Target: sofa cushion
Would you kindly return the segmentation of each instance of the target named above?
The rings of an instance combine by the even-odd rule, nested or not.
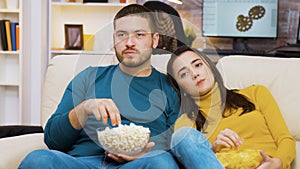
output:
[[[54,57],[50,62],[48,66],[47,72],[44,83],[43,92],[42,102],[41,119],[43,127],[45,127],[46,122],[51,115],[55,110],[60,101],[61,98],[67,85],[75,75],[84,69],[89,66],[105,66],[119,63],[115,55],[88,55],[80,54],[78,55],[59,55]],[[169,61],[170,54],[163,54],[161,55],[153,55],[151,59],[152,65],[160,71],[164,73],[166,72],[166,66],[168,59]]]
[[[261,84],[267,87],[271,92],[275,98],[282,112],[284,118],[291,133],[296,140],[300,141],[300,132],[299,128],[300,116],[299,106],[300,102],[300,80],[297,75],[300,71],[300,58],[272,58],[268,57],[246,56],[227,56],[222,58],[218,61],[217,66],[221,73],[224,79],[225,84],[229,88],[243,88],[250,85],[255,84]]]
[[[86,55],[80,54],[78,55],[60,55],[56,56],[50,61],[45,78],[43,89],[42,103],[41,108],[41,116],[42,126],[45,127],[45,124],[48,119],[55,110],[62,96],[67,85],[75,75],[84,69],[89,66],[103,65],[108,65],[112,64],[117,63],[114,55]]]
[[[16,169],[20,163],[25,157],[28,153],[34,150],[41,149],[47,149],[47,147],[43,141],[44,135],[43,133],[37,133],[33,134],[27,134],[13,137],[1,138],[0,141],[0,147],[1,151],[0,156],[0,169]]]

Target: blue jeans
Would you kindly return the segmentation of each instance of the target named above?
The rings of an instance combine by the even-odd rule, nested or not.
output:
[[[211,149],[211,145],[210,144],[204,135],[200,132],[192,128],[188,127],[183,127],[177,131],[172,135],[171,148],[173,154],[177,159],[184,167],[186,169],[224,169],[224,168],[216,157],[214,153]]]
[[[77,157],[73,157],[67,154],[54,150],[35,150],[27,155],[18,168],[21,169],[177,169],[179,168],[176,162],[171,153],[166,152],[162,151],[156,151],[148,153],[140,158],[133,161],[122,164],[116,162],[111,159],[107,158],[103,155],[104,156],[95,156]]]

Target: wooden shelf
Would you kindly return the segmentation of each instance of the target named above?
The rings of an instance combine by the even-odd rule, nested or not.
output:
[[[89,3],[73,2],[53,2],[52,5],[61,6],[95,6],[100,7],[98,6],[102,7],[101,6],[105,7],[116,6],[125,6],[129,4],[125,3]]]
[[[0,125],[19,124],[21,123],[22,109],[21,110],[22,104],[22,99],[23,83],[22,79],[23,75],[24,58],[21,47],[22,47],[22,20],[23,16],[22,5],[23,0],[19,0],[19,5],[21,8],[16,9],[12,9],[0,8],[0,15],[1,19],[5,19],[9,20],[13,22],[18,22],[19,24],[20,32],[19,36],[20,40],[20,50],[16,51],[3,51],[1,47],[0,51],[0,120]],[[5,0],[0,0],[0,4],[5,4]]]
[[[0,86],[4,87],[2,86],[7,87],[5,86],[12,87],[17,87],[20,85],[17,83],[8,83],[4,82],[6,83],[0,82]]]
[[[4,51],[0,50],[0,54],[11,55],[19,55],[19,51]]]
[[[21,11],[18,9],[0,9],[0,13],[18,13]]]
[[[96,51],[92,51],[76,50],[51,50],[51,53],[55,55],[64,54],[83,54],[87,55],[85,54],[92,55],[112,55],[116,54],[112,51],[107,53]]]
[[[56,2],[52,1],[50,4],[49,17],[49,50],[49,60],[57,55],[63,54],[66,55],[78,54],[101,55],[109,55],[114,54],[114,51],[107,51],[112,47],[113,19],[115,15],[122,7],[134,2],[131,0],[127,0],[126,3],[91,3],[69,2]],[[94,51],[68,50],[63,50],[65,45],[65,38],[64,25],[68,23],[69,24],[83,24],[83,34],[89,34],[95,36],[93,48]],[[109,35],[110,37],[104,38],[104,40],[102,35]],[[102,38],[104,41],[106,42],[102,42]]]

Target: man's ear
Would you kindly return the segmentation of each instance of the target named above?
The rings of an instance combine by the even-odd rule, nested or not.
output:
[[[153,34],[153,46],[151,47],[156,48],[158,46],[159,38],[159,34],[157,32]]]
[[[115,32],[113,32],[113,45],[114,47],[116,42],[115,41]]]

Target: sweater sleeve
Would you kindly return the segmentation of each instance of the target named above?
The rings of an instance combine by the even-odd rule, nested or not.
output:
[[[175,91],[173,93],[172,100],[169,105],[170,105],[169,116],[167,122],[168,124],[167,125],[173,129],[171,130],[175,129],[173,128],[177,118],[178,118],[178,117],[180,113],[180,103],[179,98]]]
[[[263,115],[271,133],[276,143],[278,148],[275,154],[274,158],[278,158],[281,159],[283,165],[283,169],[291,168],[290,167],[290,165],[294,158],[296,153],[295,141],[291,135],[288,129],[283,117],[277,104],[274,98],[267,88],[263,86],[259,85],[258,85],[256,93],[256,105],[257,107]]]
[[[87,79],[88,75],[87,74],[91,73],[91,67],[79,73],[68,85],[58,106],[54,114],[50,118],[47,122],[45,129],[44,140],[47,146],[51,149],[55,149],[63,151],[67,151],[70,147],[72,145],[76,142],[82,130],[77,130],[73,128],[69,120],[68,115],[71,110],[85,99],[86,84],[89,80]]]
[[[183,114],[177,119],[175,124],[174,131],[176,131],[181,128],[184,127],[191,127],[196,129],[196,123],[192,120],[184,113],[185,114]]]

